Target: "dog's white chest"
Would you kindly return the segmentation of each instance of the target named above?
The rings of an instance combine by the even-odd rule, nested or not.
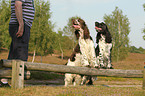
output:
[[[99,43],[105,43],[105,36],[101,34],[101,38],[99,39]]]

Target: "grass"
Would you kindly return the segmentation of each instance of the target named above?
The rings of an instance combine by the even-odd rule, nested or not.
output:
[[[98,76],[96,81],[94,82],[94,86],[78,86],[74,87],[70,86],[69,87],[59,86],[64,84],[64,75],[62,74],[50,72],[43,72],[35,71],[37,72],[32,71],[31,74],[31,82],[25,82],[25,84],[31,84],[35,86],[25,86],[25,88],[23,89],[16,89],[4,88],[0,88],[0,96],[145,96],[145,90],[141,90],[143,89],[140,87],[113,87],[101,86],[104,85],[142,85],[142,82],[143,78],[128,78],[108,77],[104,77]],[[128,57],[125,60],[117,62],[112,62],[114,68],[117,69],[126,69],[139,70],[143,70],[145,57],[145,54],[131,53],[130,53]],[[64,64],[67,62],[67,58],[63,59],[63,60],[59,58],[61,56],[58,54],[54,54],[51,56],[52,55],[44,56],[42,58],[42,63],[55,64]],[[0,53],[0,59],[7,59],[8,51],[4,51]],[[39,63],[41,62],[41,58],[40,56],[36,56],[34,61]],[[60,83],[49,83],[45,81],[53,81],[58,80],[59,78]],[[28,61],[31,62],[32,60],[32,56],[29,56],[29,57]],[[69,53],[65,53],[65,57],[69,57]],[[49,85],[57,85],[55,86],[48,86]],[[41,82],[34,82],[37,81],[43,81]],[[39,85],[44,85],[42,86],[37,86]],[[47,86],[43,86],[46,85],[48,85]]]
[[[112,64],[113,64],[115,69],[124,69],[137,70],[143,70],[144,66],[145,58],[145,54],[134,53],[130,53],[129,55],[125,60],[117,62],[112,62]]]
[[[17,89],[13,90],[15,89],[5,88],[0,88],[0,92],[1,96],[144,96],[144,93],[145,91],[140,88],[136,87],[132,88],[120,88],[112,87],[96,86],[85,86],[69,87],[56,87],[40,86],[34,86],[36,87],[32,86],[34,87],[27,87],[23,89]]]

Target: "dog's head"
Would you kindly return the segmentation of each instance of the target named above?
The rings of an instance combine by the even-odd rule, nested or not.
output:
[[[79,38],[80,34],[79,33],[80,29],[82,29],[84,33],[84,39],[88,39],[90,36],[90,34],[87,26],[84,20],[83,20],[79,18],[80,19],[72,19],[73,28],[75,29],[75,33],[77,40]]]
[[[107,30],[108,31],[107,25],[103,22],[99,23],[100,22],[95,22],[95,28],[97,32],[105,32]]]
[[[100,22],[95,22],[95,28],[98,33],[97,36],[97,40],[96,38],[97,41],[96,42],[98,43],[100,38],[102,37],[100,36],[101,34],[105,36],[105,40],[107,43],[111,43],[112,41],[112,37],[108,29],[107,25],[103,22],[99,23]]]

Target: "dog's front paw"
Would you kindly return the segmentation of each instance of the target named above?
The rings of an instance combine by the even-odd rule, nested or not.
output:
[[[83,67],[91,67],[90,64],[83,64]]]
[[[100,67],[99,66],[95,66],[96,69],[100,69]]]
[[[90,65],[86,65],[86,67],[91,68],[91,66]]]
[[[107,67],[107,69],[114,69],[112,66],[111,67]]]
[[[100,65],[100,69],[106,69],[106,67],[102,65]]]

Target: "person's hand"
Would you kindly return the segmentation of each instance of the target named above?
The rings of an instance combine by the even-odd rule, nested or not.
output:
[[[20,25],[17,33],[16,34],[17,38],[20,37],[22,37],[24,29],[24,25],[22,25],[24,24]]]

